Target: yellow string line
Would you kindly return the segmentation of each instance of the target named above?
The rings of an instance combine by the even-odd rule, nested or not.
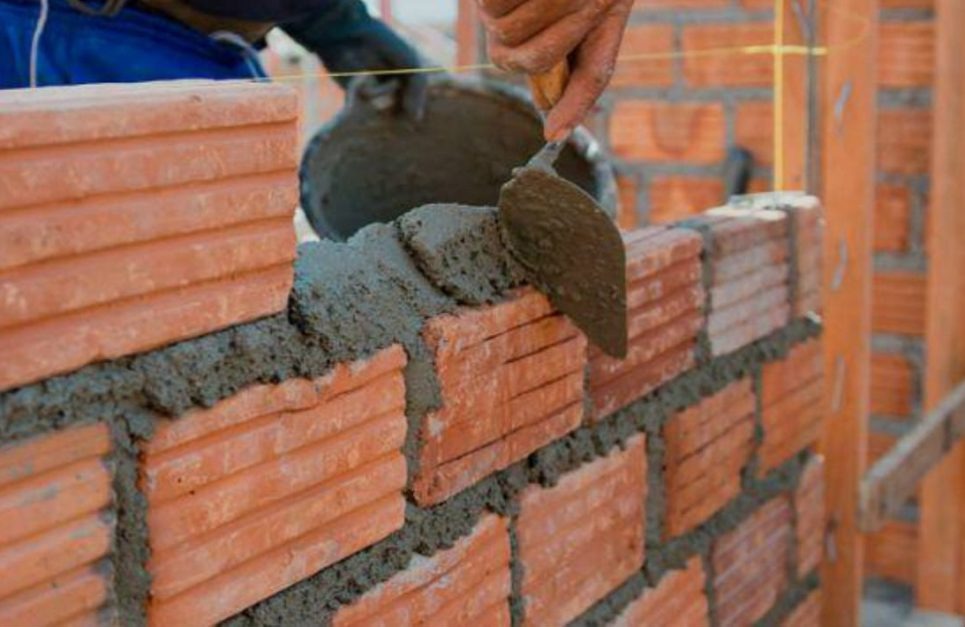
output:
[[[773,142],[773,159],[772,186],[774,190],[784,190],[784,138],[783,134],[784,100],[784,60],[786,56],[783,52],[784,40],[784,20],[785,0],[774,0],[774,11],[775,17],[773,55],[774,83],[772,90],[773,108],[772,124]]]

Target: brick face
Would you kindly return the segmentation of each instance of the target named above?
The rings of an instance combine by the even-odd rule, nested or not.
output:
[[[900,417],[910,416],[913,410],[916,391],[913,366],[907,358],[901,355],[881,353],[872,353],[871,364],[871,414]]]
[[[742,147],[750,150],[754,157],[755,163],[769,166],[773,164],[774,143],[773,130],[773,108],[770,102],[751,101],[738,103],[736,111],[735,132],[736,143]]]
[[[934,79],[935,57],[934,49],[935,35],[933,22],[929,20],[914,22],[883,22],[879,24],[878,37],[878,84],[883,87],[899,88],[914,87],[931,87]]]
[[[868,575],[908,585],[914,585],[917,577],[917,562],[918,544],[917,525],[913,522],[892,520],[887,522],[880,530],[868,535],[866,541],[866,564]]]
[[[635,177],[618,175],[616,178],[618,188],[619,202],[619,209],[617,219],[617,223],[620,229],[629,230],[635,228],[638,222],[638,217],[637,213],[639,182]]]
[[[814,590],[799,604],[781,624],[781,627],[821,627],[822,596],[820,590]]]
[[[817,568],[822,563],[825,528],[825,518],[824,461],[822,457],[816,456],[810,459],[804,469],[798,486],[793,496],[793,504],[796,514],[797,573],[799,577],[803,577]]]
[[[907,250],[909,243],[909,216],[911,209],[911,192],[907,187],[896,185],[879,184],[876,189],[874,236],[874,247],[875,251],[894,252],[901,252]]]
[[[714,567],[714,585],[718,625],[725,627],[751,624],[760,619],[773,605],[788,583],[788,563],[791,535],[791,510],[787,498],[779,497],[768,502],[731,532],[720,537],[713,544],[710,557]]]
[[[811,312],[820,313],[823,307],[823,291],[822,287],[824,279],[823,264],[823,213],[820,205],[815,199],[807,199],[795,203],[788,209],[794,240],[793,244],[797,252],[796,263],[797,282],[796,291],[791,313],[793,317],[801,317]]]
[[[506,520],[491,514],[482,519],[470,535],[461,539],[450,549],[441,551],[430,557],[415,556],[407,569],[367,592],[354,603],[339,610],[333,620],[334,627],[419,625],[423,624],[509,626],[510,562],[509,537]]]
[[[109,602],[111,572],[107,561],[111,548],[114,524],[110,511],[112,500],[111,474],[106,460],[111,448],[107,425],[97,425],[71,428],[0,448],[0,571],[0,625],[48,625],[66,623],[96,623],[99,613]]]
[[[702,239],[694,233],[686,230],[648,227],[624,235],[627,252],[629,350],[625,360],[613,359],[591,346],[589,383],[594,418],[599,418],[625,406],[693,366],[697,334],[703,323],[702,310],[705,298],[701,283],[700,251]]]
[[[153,554],[147,568],[152,576],[149,623],[192,625],[217,622],[382,538],[403,525],[406,466],[401,450],[406,431],[403,349],[394,346],[361,363],[343,364],[317,380],[293,379],[278,385],[253,386],[211,408],[159,424],[155,438],[145,447],[141,484],[148,501],[149,544]]]
[[[665,223],[688,218],[722,202],[724,193],[723,183],[720,179],[688,176],[654,176],[649,188],[650,221],[654,223]]]
[[[644,508],[646,488],[645,437],[639,434],[629,440],[626,450],[617,450],[564,476],[554,488],[531,486],[522,493],[517,529],[520,559],[523,569],[521,589],[525,610],[523,625],[565,624],[576,617],[642,567],[644,556]]]
[[[761,469],[767,471],[775,468],[815,442],[819,438],[824,414],[824,385],[823,358],[820,341],[813,340],[793,348],[785,361],[772,362],[764,366],[762,378],[762,417],[764,436],[760,451]]]
[[[669,420],[664,430],[666,445],[665,462],[666,534],[668,539],[688,532],[704,522],[741,492],[741,471],[750,459],[753,443],[755,401],[750,380],[745,379],[727,387],[693,407],[677,413]]]
[[[889,272],[879,271],[873,276],[872,291],[872,331],[880,333],[889,333],[919,337],[924,336],[925,322],[926,287],[926,275],[918,272],[894,271]]]
[[[879,170],[887,173],[900,174],[928,174],[930,165],[931,113],[928,109],[882,109],[878,111],[877,134],[877,160]]]
[[[421,435],[420,469],[414,484],[414,495],[421,504],[437,503],[495,471],[505,467],[577,427],[583,419],[583,372],[586,356],[586,340],[566,318],[552,310],[546,298],[532,289],[505,303],[436,318],[427,323],[425,337],[433,354],[441,385],[443,408],[426,416]]]
[[[621,100],[615,105],[610,128],[610,140],[614,154],[624,159],[663,162],[683,162],[713,164],[723,160],[725,145],[725,122],[723,108],[720,104],[688,104],[666,103],[657,101]]]
[[[705,592],[705,575],[700,556],[695,556],[687,562],[685,569],[667,572],[655,588],[649,588],[636,600],[629,605],[611,625],[615,627],[705,627],[709,626],[708,604]]]
[[[262,85],[215,87],[208,83],[170,85],[162,82],[148,87],[52,88],[40,95],[11,91],[0,96],[0,223],[0,352],[7,357],[0,364],[0,391],[98,361],[143,351],[284,309],[292,279],[295,238],[291,218],[297,199],[297,131],[295,95],[283,87]]]
[[[770,87],[772,83],[773,57],[768,53],[740,54],[729,50],[720,54],[709,54],[710,51],[757,45],[769,45],[773,43],[773,25],[768,22],[755,23],[696,25],[685,27],[682,38],[683,52],[692,55],[684,57],[684,74],[689,85],[698,87],[721,86],[735,87],[744,86]]]
[[[630,26],[625,32],[620,52],[621,57],[611,81],[611,87],[668,86],[673,83],[673,62],[669,55],[673,48],[673,27],[669,25],[643,25],[639,26]],[[633,59],[634,55],[668,55],[664,58],[645,58],[638,60]]]

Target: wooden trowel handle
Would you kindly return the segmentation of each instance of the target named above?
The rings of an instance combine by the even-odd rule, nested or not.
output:
[[[535,103],[540,110],[547,111],[557,104],[562,97],[570,77],[570,73],[568,61],[564,60],[545,73],[530,75],[529,80],[531,92]]]

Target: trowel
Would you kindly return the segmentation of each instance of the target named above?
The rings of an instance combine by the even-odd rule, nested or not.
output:
[[[624,245],[620,233],[611,219],[591,196],[575,185],[557,175],[554,165],[564,146],[564,141],[549,142],[525,166],[515,169],[511,180],[502,187],[498,204],[500,223],[504,239],[510,250],[526,271],[530,282],[547,295],[554,307],[572,320],[586,335],[590,341],[610,356],[624,358],[627,352],[626,265]],[[529,77],[534,100],[541,110],[546,111],[558,102],[562,95],[569,77],[568,63],[564,61],[546,73]]]

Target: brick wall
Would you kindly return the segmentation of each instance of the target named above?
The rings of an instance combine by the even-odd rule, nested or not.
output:
[[[882,5],[879,15],[877,180],[875,213],[871,383],[871,411],[869,449],[872,460],[884,454],[921,414],[924,354],[926,283],[928,256],[925,239],[930,198],[931,100],[934,71],[934,5],[930,0],[895,0]],[[913,501],[902,513],[902,518],[891,522],[881,532],[869,535],[866,568],[868,575],[911,585],[914,579],[917,511]]]
[[[500,240],[493,208],[420,207],[391,225],[372,225],[345,243],[317,242],[300,245],[285,311],[244,321],[186,340],[179,331],[123,357],[57,367],[66,373],[0,392],[0,564],[9,575],[0,586],[0,623],[108,623],[165,625],[382,624],[651,624],[804,624],[813,613],[824,527],[822,465],[812,450],[821,412],[809,402],[822,377],[812,366],[821,331],[806,286],[821,238],[801,236],[817,202],[805,196],[754,198],[680,223],[626,231],[631,349],[625,361],[605,358],[532,287]],[[263,102],[262,86],[198,93],[199,102],[221,102],[244,122],[247,102]],[[779,256],[776,272],[743,284],[734,272],[744,250]],[[167,226],[155,194],[146,199],[136,223],[150,242]],[[262,207],[261,185],[232,190],[245,206]],[[219,133],[196,131],[199,154],[218,144]],[[277,131],[282,145],[295,138],[294,124]],[[9,169],[26,181],[32,161]],[[698,78],[718,71],[709,65],[689,70]],[[118,142],[170,141],[164,134]],[[73,158],[66,147],[43,158]],[[165,103],[168,87],[156,86],[157,99]],[[84,89],[73,93],[84,112]],[[201,243],[194,254],[219,250]]]

